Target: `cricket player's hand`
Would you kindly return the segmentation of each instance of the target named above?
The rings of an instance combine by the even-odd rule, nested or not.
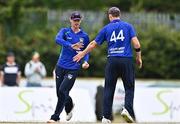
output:
[[[78,42],[76,43],[72,45],[71,44],[71,48],[78,51],[82,49],[81,48],[85,47],[84,46],[84,44],[80,42]]]
[[[85,56],[85,53],[83,51],[79,51],[77,55],[73,57],[73,61],[78,62]]]
[[[136,64],[137,64],[139,69],[143,68],[142,67],[142,61],[141,57],[136,57]]]
[[[88,69],[89,67],[89,66],[88,62],[85,61],[82,65],[83,70],[84,69]]]

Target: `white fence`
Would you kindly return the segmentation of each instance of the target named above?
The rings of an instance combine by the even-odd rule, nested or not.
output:
[[[133,24],[142,28],[146,28],[150,27],[154,25],[165,25],[169,26],[178,30],[180,30],[180,14],[175,14],[177,13],[172,14],[164,13],[152,13],[140,12],[138,13],[122,12],[122,20],[129,22]],[[104,20],[107,18],[106,12],[104,11],[81,11],[81,12],[83,15],[83,27],[87,28],[86,29],[86,31],[93,31],[98,29],[102,27],[103,25]],[[61,11],[63,10],[48,10],[48,25],[50,26],[55,24],[64,25],[69,25],[69,17],[71,13],[74,10]]]

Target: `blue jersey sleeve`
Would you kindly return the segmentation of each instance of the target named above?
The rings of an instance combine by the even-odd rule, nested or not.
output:
[[[65,28],[64,28],[60,30],[56,36],[55,40],[57,44],[58,44],[65,47],[70,47],[70,49],[72,44],[64,39],[65,32]]]
[[[105,28],[101,29],[101,30],[98,34],[95,39],[96,43],[100,45],[106,40],[106,37]]]
[[[87,47],[90,41],[88,36],[86,36],[85,39],[85,49]],[[84,56],[84,61],[88,62],[89,58],[89,53]]]
[[[89,58],[89,53],[85,55],[84,60],[84,61],[88,62]]]
[[[131,39],[136,36],[136,32],[133,26],[131,24],[129,27],[130,33],[130,37]]]

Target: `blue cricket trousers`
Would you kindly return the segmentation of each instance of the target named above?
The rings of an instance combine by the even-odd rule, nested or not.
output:
[[[122,79],[125,91],[125,107],[133,118],[135,118],[133,107],[134,92],[135,84],[135,77],[134,70],[133,59],[132,58],[118,57],[108,57],[105,70],[105,86],[104,90],[103,107],[103,116],[108,119],[110,119],[112,114],[112,107],[114,94],[118,77],[122,77],[120,78]]]
[[[73,102],[71,96],[70,98],[69,93],[73,86],[75,82],[76,78],[78,74],[78,70],[73,70],[67,69],[61,68],[63,67],[56,66],[56,71],[55,69],[56,77],[56,90],[58,99],[55,111],[53,115],[52,114],[51,119],[55,120],[56,121],[60,119],[59,117],[61,112],[62,112],[62,111],[65,106],[65,109],[66,113],[69,113],[71,110],[73,106]]]

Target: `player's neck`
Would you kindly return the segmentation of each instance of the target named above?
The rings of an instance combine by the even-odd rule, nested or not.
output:
[[[74,33],[78,33],[80,30],[80,28],[76,28],[72,27],[70,28],[72,29]]]
[[[120,17],[113,17],[110,21],[116,20],[120,20]]]
[[[8,66],[9,65],[14,65],[16,63],[14,62],[6,62]]]

